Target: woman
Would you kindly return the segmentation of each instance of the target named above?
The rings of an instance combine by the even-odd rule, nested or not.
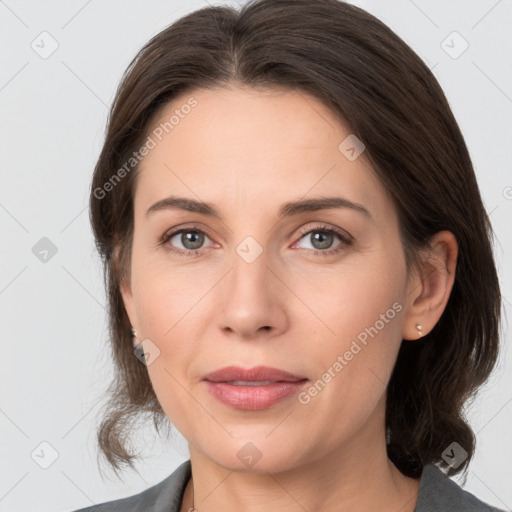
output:
[[[108,409],[98,435],[101,451],[116,471],[136,457],[126,448],[132,425],[144,411],[152,414],[156,426],[173,424],[189,442],[190,459],[165,480],[136,496],[101,504],[101,510],[201,511],[262,510],[383,511],[492,510],[487,505],[446,477],[466,470],[475,450],[475,437],[463,414],[463,404],[488,378],[497,360],[501,296],[492,250],[492,232],[463,137],[438,82],[418,56],[384,24],[360,8],[334,0],[260,0],[248,3],[239,12],[227,7],[208,7],[187,15],[154,37],[138,54],[124,76],[113,105],[105,142],[93,176],[90,207],[92,226],[104,264],[110,304],[110,329],[117,372]]]

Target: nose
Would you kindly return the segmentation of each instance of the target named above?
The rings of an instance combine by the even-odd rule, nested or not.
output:
[[[286,300],[290,292],[269,265],[267,255],[264,250],[254,261],[249,262],[235,252],[231,270],[222,282],[223,290],[221,302],[218,306],[218,325],[225,333],[237,338],[249,340],[279,336],[287,327]]]

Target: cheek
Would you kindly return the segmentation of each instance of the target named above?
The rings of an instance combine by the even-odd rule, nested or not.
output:
[[[312,308],[325,325],[314,329],[325,333],[317,344],[314,356],[317,376],[323,382],[329,381],[324,388],[335,407],[360,410],[373,407],[384,391],[392,370],[401,341],[403,301],[402,291],[405,284],[405,272],[399,257],[394,259],[382,252],[351,268],[330,276],[329,285],[323,289],[323,295],[317,290],[309,296],[318,309]],[[344,396],[343,400],[338,400],[335,395]],[[312,316],[311,323],[319,321]]]
[[[401,303],[404,285],[404,275],[399,262],[392,264],[384,257],[379,258],[364,258],[350,266],[339,271],[331,273],[323,288],[319,287],[304,293],[309,293],[308,302],[321,319],[330,329],[330,333],[325,329],[328,336],[341,345],[377,323],[377,328],[382,334],[390,332],[393,328],[396,334],[397,319],[396,312],[404,307]],[[381,314],[386,317],[381,320]]]
[[[140,325],[146,337],[150,334],[158,339],[166,340],[171,338],[174,331],[183,329],[183,322],[187,320],[187,315],[194,312],[195,308],[203,295],[208,282],[198,276],[196,272],[192,272],[192,265],[185,269],[170,265],[160,255],[158,261],[154,258],[147,258],[135,268],[134,276],[135,304]]]
[[[187,401],[187,396],[180,396],[180,383],[185,383],[187,369],[196,355],[197,347],[194,341],[200,338],[199,333],[194,331],[202,325],[197,315],[200,310],[198,303],[204,293],[205,283],[200,279],[175,268],[170,268],[167,262],[156,261],[146,256],[144,263],[137,266],[137,262],[134,258],[134,294],[136,311],[142,335],[155,345],[158,356],[153,363],[147,366],[148,373],[158,398],[167,404],[165,408],[166,412],[168,408],[172,410],[178,405],[179,399]]]
[[[160,357],[152,364],[147,367],[149,377],[156,396],[165,414],[171,423],[181,432],[189,432],[192,427],[191,422],[200,415],[201,411],[196,409],[198,406],[198,401],[194,400],[187,387],[185,379],[179,372],[182,363],[180,363],[179,354],[173,354],[173,359],[175,364],[171,364],[167,356],[162,353]]]

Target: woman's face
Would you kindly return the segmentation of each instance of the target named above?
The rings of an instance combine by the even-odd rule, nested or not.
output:
[[[365,162],[363,149],[325,106],[305,93],[235,88],[197,91],[169,103],[152,128],[140,167],[135,196],[135,224],[130,285],[123,288],[123,301],[148,357],[147,371],[164,412],[188,441],[191,452],[232,470],[277,471],[305,464],[329,455],[370,456],[377,443],[384,443],[385,392],[405,330],[407,315],[416,283],[412,280],[408,283],[396,212],[386,191]],[[204,379],[210,373],[230,365],[247,369],[262,366],[283,370],[302,379],[299,383],[276,384],[280,377],[253,379],[275,382],[265,385],[213,384]],[[161,203],[159,208],[151,206],[172,196],[211,205],[216,215]],[[329,208],[313,208],[316,200],[336,197]]]

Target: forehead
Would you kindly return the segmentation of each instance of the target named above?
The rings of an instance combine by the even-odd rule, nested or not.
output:
[[[316,99],[303,92],[283,89],[267,89],[233,86],[229,88],[203,89],[178,97],[163,107],[152,124],[153,128],[164,127],[163,144],[159,144],[161,150],[168,144],[197,152],[196,141],[201,140],[203,151],[214,152],[219,156],[225,157],[241,154],[270,152],[278,154],[288,151],[320,151],[327,147],[338,146],[340,137],[348,135],[347,129],[338,122],[331,111]],[[191,108],[187,107],[193,97],[196,105]],[[172,118],[172,128],[164,125]]]
[[[231,87],[215,89],[200,89],[176,98],[162,108],[152,122],[148,133],[154,144],[139,166],[136,197],[139,209],[172,194],[196,198],[238,208],[254,206],[259,207],[271,200],[277,204],[306,195],[332,195],[337,192],[350,199],[377,208],[386,208],[386,193],[363,155],[351,162],[340,149],[340,145],[352,134],[321,101],[301,91]]]

